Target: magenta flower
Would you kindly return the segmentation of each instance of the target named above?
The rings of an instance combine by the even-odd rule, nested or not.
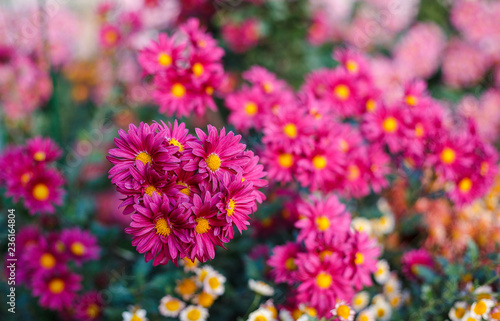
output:
[[[163,34],[159,34],[157,42],[153,41],[146,47],[140,51],[138,59],[139,63],[146,73],[153,74],[167,70],[175,66],[182,52],[185,48],[185,44],[176,44],[175,38],[162,33]]]
[[[65,267],[60,267],[62,268],[55,269],[45,273],[37,273],[32,282],[33,295],[40,297],[39,303],[43,307],[60,311],[66,308],[70,308],[78,290],[81,288],[81,276],[71,272]]]
[[[350,252],[345,261],[346,267],[345,265],[344,275],[351,280],[355,289],[359,291],[365,286],[372,286],[371,274],[377,270],[376,265],[381,250],[377,245],[377,241],[365,233],[356,231],[354,232],[349,232],[350,234],[348,241],[350,245]]]
[[[361,128],[364,135],[371,143],[382,143],[386,144],[391,152],[394,153],[400,152],[403,148],[404,144],[404,114],[401,109],[394,107],[390,108],[383,105],[377,108],[374,112],[365,114]]]
[[[434,269],[434,261],[430,253],[423,249],[419,249],[417,250],[411,250],[405,253],[401,259],[402,269],[404,275],[409,279],[416,279],[419,277],[418,272],[418,266],[422,266],[430,269]]]
[[[297,281],[297,273],[298,267],[296,262],[298,253],[301,253],[301,247],[296,243],[289,242],[284,245],[274,247],[273,252],[267,263],[272,269],[271,273],[276,283],[280,283],[285,282],[291,285]]]
[[[264,103],[266,99],[261,89],[257,87],[247,87],[245,86],[239,91],[228,95],[225,101],[226,106],[231,112],[228,121],[238,130],[246,133],[250,128],[261,129],[263,126],[263,122],[266,117],[271,111],[267,109],[268,105]]]
[[[42,238],[38,243],[30,247],[24,252],[23,256],[23,261],[25,261],[28,269],[32,270],[32,273],[37,272],[47,272],[55,269],[60,268],[65,265],[66,261],[66,257],[61,253],[59,253],[53,249],[47,241],[47,240]]]
[[[81,230],[78,228],[74,228],[68,229],[62,231],[60,239],[64,243],[66,251],[65,251],[69,256],[72,259],[79,265],[83,262],[90,260],[94,260],[98,258],[100,249],[97,243],[96,237],[89,232]]]
[[[172,145],[178,148],[176,155],[182,160],[184,160],[183,155],[187,155],[191,149],[187,143],[190,142],[197,142],[197,139],[193,135],[189,134],[189,130],[186,128],[184,123],[179,123],[175,120],[173,126],[169,121],[167,125],[161,120],[159,127],[160,131],[164,133],[165,139],[165,144]]]
[[[267,172],[268,170],[268,175],[271,180],[284,184],[292,181],[292,177],[295,172],[297,166],[298,156],[294,154],[289,150],[271,145],[272,146],[267,145],[262,155],[262,162],[266,167]]]
[[[274,93],[278,91],[289,90],[288,85],[285,81],[277,79],[276,75],[270,72],[266,68],[259,66],[252,66],[249,70],[245,71],[242,75],[242,77],[253,85],[257,87],[261,90],[266,94],[270,94]]]
[[[338,61],[346,72],[353,75],[357,77],[365,78],[369,76],[370,73],[369,64],[364,55],[356,50],[351,48],[345,49],[338,49],[333,52],[333,58]]]
[[[245,165],[242,166],[242,180],[250,182],[253,185],[254,191],[253,193],[257,202],[261,203],[266,200],[266,196],[259,189],[267,186],[267,180],[264,179],[267,173],[265,172],[262,164],[259,164],[259,157],[255,155],[252,151],[248,150],[244,152],[244,156],[247,157],[248,161]],[[257,211],[256,203],[252,211]]]
[[[84,321],[89,321],[100,320],[103,315],[104,305],[104,301],[102,297],[99,292],[95,291],[91,291],[83,294],[78,297],[75,301],[75,316],[77,320]]]
[[[34,161],[39,162],[52,162],[57,160],[62,156],[62,152],[58,146],[54,143],[52,139],[48,138],[37,137],[29,139],[26,143],[28,153]]]
[[[53,205],[62,205],[62,199],[64,195],[64,191],[62,187],[64,180],[61,174],[57,170],[49,168],[43,168],[37,167],[33,173],[33,175],[25,187],[25,191],[24,195],[25,199],[25,205],[32,215],[36,213],[53,213],[55,210]]]
[[[358,198],[368,195],[370,193],[369,178],[371,170],[370,169],[368,150],[366,147],[360,147],[348,153],[344,175],[342,176],[341,193],[347,195]]]

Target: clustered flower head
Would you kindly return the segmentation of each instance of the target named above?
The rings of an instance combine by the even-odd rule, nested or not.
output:
[[[500,305],[491,286],[486,285],[471,289],[473,299],[472,303],[465,301],[456,301],[448,314],[451,321],[455,321],[468,320],[472,321],[483,320],[500,320]]]
[[[144,253],[146,261],[154,259],[154,265],[167,263],[172,260],[176,265],[178,260],[186,258],[203,262],[214,258],[216,246],[222,247],[234,237],[235,226],[241,234],[249,224],[249,215],[255,211],[257,204],[265,200],[264,194],[258,190],[267,184],[263,167],[258,162],[259,158],[246,149],[246,144],[240,143],[241,136],[228,132],[224,128],[219,131],[214,126],[208,125],[208,134],[200,129],[196,129],[198,139],[189,133],[184,123],[154,123],[150,125],[142,123],[137,127],[131,123],[128,132],[120,129],[119,138],[115,138],[116,148],[110,150],[108,158],[114,165],[109,172],[109,178],[123,196],[122,205],[125,214],[132,214],[130,226],[125,231],[133,236],[133,243],[139,253]]]
[[[237,129],[245,131],[251,128],[262,130],[264,147],[261,159],[266,166],[271,180],[284,184],[297,180],[302,186],[314,191],[330,192],[335,191],[344,196],[359,198],[368,195],[371,191],[378,193],[388,185],[387,175],[394,169],[405,169],[415,172],[428,171],[435,172],[434,185],[445,191],[451,200],[460,205],[468,203],[484,194],[492,183],[496,169],[497,151],[480,137],[474,119],[461,117],[455,124],[441,103],[431,97],[427,91],[425,82],[418,80],[408,82],[400,93],[396,94],[383,92],[375,86],[368,61],[362,54],[350,49],[340,49],[333,54],[340,65],[333,69],[322,69],[314,71],[308,76],[299,93],[294,94],[285,83],[263,68],[254,66],[243,77],[252,84],[228,96],[226,103],[231,112],[229,120]]]
[[[27,141],[25,145],[17,146],[8,146],[0,156],[0,165],[2,169],[0,173],[0,184],[6,187],[6,195],[13,198],[16,203],[19,199],[23,199],[24,205],[32,215],[39,213],[43,214],[48,213],[54,213],[55,210],[54,205],[62,205],[62,200],[64,195],[64,191],[62,187],[64,180],[63,175],[54,167],[54,163],[61,157],[62,152],[58,146],[49,138],[35,137]]]
[[[305,305],[310,309],[314,309],[318,316],[331,317],[331,310],[340,299],[350,302],[355,290],[361,290],[363,286],[368,286],[372,285],[371,274],[376,272],[376,265],[380,250],[375,239],[371,238],[367,233],[351,230],[351,216],[334,195],[318,198],[311,195],[309,200],[302,201],[298,206],[301,217],[295,225],[299,230],[296,242],[274,247],[273,256],[267,261],[272,270],[272,275],[277,283],[283,282],[293,286],[293,298],[299,303]]]
[[[39,297],[39,303],[42,307],[57,311],[65,315],[74,315],[75,319],[84,321],[100,319],[105,302],[97,292],[78,293],[82,288],[82,276],[72,271],[70,263],[72,262],[79,266],[84,262],[95,260],[99,257],[99,247],[95,236],[78,228],[65,229],[60,232],[52,232],[44,235],[36,226],[25,226],[19,230],[16,240],[16,257],[17,261],[16,284],[23,284],[30,290],[35,297]]]
[[[195,19],[191,19],[181,26],[179,30],[171,36],[161,33],[157,41],[153,41],[140,52],[138,60],[146,75],[152,75],[154,85],[153,98],[160,106],[160,111],[169,115],[186,116],[194,112],[199,115],[204,114],[207,107],[213,110],[217,109],[212,97],[222,84],[224,76],[224,70],[221,63],[221,59],[224,54],[223,49],[217,46],[216,41],[200,26],[200,22]]]

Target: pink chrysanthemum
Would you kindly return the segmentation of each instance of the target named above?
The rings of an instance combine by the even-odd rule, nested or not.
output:
[[[248,87],[244,86],[240,91],[228,95],[225,101],[226,106],[231,112],[228,121],[239,131],[247,132],[251,128],[260,129],[263,125],[263,121],[270,112],[266,107],[264,93],[257,87]]]
[[[164,131],[165,139],[166,144],[175,146],[179,149],[176,154],[182,160],[184,159],[180,156],[187,154],[190,149],[187,143],[190,142],[196,142],[197,140],[193,135],[189,134],[189,130],[186,128],[184,123],[179,123],[175,119],[173,126],[169,121],[166,125],[162,120],[160,123],[160,131]]]
[[[62,186],[64,184],[64,180],[61,174],[57,170],[48,168],[38,168],[33,172],[33,176],[25,186],[25,204],[31,214],[40,213],[53,213],[55,210],[53,205],[62,205],[62,200],[64,193]]]
[[[78,320],[83,321],[91,321],[100,320],[103,315],[104,307],[104,300],[99,292],[93,291],[80,295],[76,301],[75,310],[75,316]]]
[[[350,48],[346,49],[339,49],[335,50],[333,54],[333,58],[338,61],[341,65],[348,73],[358,77],[368,77],[369,73],[369,65],[364,55],[353,49]]]
[[[297,279],[297,271],[298,269],[296,261],[297,259],[297,254],[301,252],[299,244],[289,242],[284,245],[274,247],[272,255],[267,262],[267,263],[272,269],[271,273],[276,283],[280,283],[285,282],[291,285],[295,283]]]
[[[443,134],[435,141],[431,148],[432,152],[427,158],[428,165],[433,167],[436,172],[442,179],[449,180],[453,180],[460,176],[462,172],[466,171],[473,163],[472,151],[474,147],[474,142],[471,136],[466,134],[461,135]]]
[[[115,26],[109,24],[105,24],[107,25],[102,26],[99,33],[99,38],[101,46],[107,49],[111,49],[116,47],[120,42],[122,38],[122,36],[120,30]]]
[[[296,222],[295,227],[300,229],[297,241],[304,241],[307,249],[314,249],[317,243],[324,239],[327,242],[337,235],[341,235],[348,232],[350,225],[350,215],[346,210],[345,205],[341,204],[335,196],[331,195],[323,199],[319,199],[311,196],[311,202],[301,202],[298,206],[298,210],[302,217]]]
[[[365,286],[372,286],[371,274],[376,271],[376,264],[380,253],[380,249],[377,245],[376,240],[371,238],[367,233],[355,231],[356,232],[349,232],[350,236],[348,239],[351,247],[350,250],[350,254],[346,257],[344,275],[351,280],[355,289],[360,290]]]
[[[175,66],[182,52],[185,48],[186,45],[177,43],[174,37],[170,37],[166,34],[159,34],[157,42],[152,41],[149,46],[140,51],[138,61],[146,73],[153,74],[167,70]]]
[[[347,156],[345,171],[342,177],[342,193],[358,198],[368,195],[370,192],[369,180],[370,170],[368,150],[367,148],[360,147],[355,150],[351,151]]]
[[[170,70],[162,74],[158,74],[154,79],[155,89],[153,96],[154,100],[160,105],[160,112],[165,113],[169,116],[175,114],[179,116],[186,116],[195,109],[195,106],[193,98],[195,94],[195,89],[188,74],[182,71]]]
[[[403,139],[404,125],[404,113],[400,108],[394,107],[390,108],[385,106],[380,106],[372,113],[368,113],[364,115],[364,119],[361,128],[363,133],[367,139],[374,143],[379,143],[381,142],[386,144],[392,153],[396,153],[401,151],[404,145]]]
[[[99,248],[96,237],[89,232],[81,230],[78,228],[74,228],[68,229],[62,231],[60,239],[65,244],[66,252],[69,256],[72,259],[78,264],[90,260],[96,260],[99,256]]]
[[[402,258],[401,261],[402,266],[402,270],[406,277],[410,279],[418,279],[418,266],[423,266],[430,269],[434,269],[434,261],[430,253],[423,249],[419,249],[417,250],[411,250],[405,253]]]
[[[81,276],[71,272],[65,267],[55,269],[45,273],[40,273],[33,277],[32,287],[34,296],[40,296],[39,304],[43,307],[56,310],[62,310],[71,307],[72,303],[77,291],[81,288]]]
[[[284,148],[277,148],[276,146],[268,145],[265,149],[262,156],[262,162],[266,167],[267,172],[268,170],[268,175],[271,180],[284,184],[292,181],[292,175],[295,171],[299,157],[288,150]]]
[[[259,88],[266,94],[270,94],[284,90],[288,89],[288,85],[282,80],[277,79],[276,75],[270,72],[263,67],[259,66],[252,66],[249,70],[244,72],[242,75],[242,77],[253,85]]]
[[[36,137],[27,141],[26,144],[28,153],[32,158],[35,162],[50,162],[55,161],[61,157],[62,152],[58,146],[49,138]]]
[[[30,247],[26,251],[23,255],[24,256],[23,261],[25,261],[28,269],[29,269],[33,272],[46,272],[62,267],[66,262],[66,258],[63,254],[56,251],[50,245],[46,240],[42,238],[37,244]]]
[[[259,164],[259,157],[254,154],[253,151],[248,150],[244,152],[244,155],[249,160],[246,164],[242,166],[242,180],[250,182],[253,185],[254,191],[253,193],[257,202],[262,203],[266,198],[265,194],[258,190],[267,186],[267,181],[265,178],[267,173],[264,170],[264,166],[261,164]],[[254,205],[253,211],[257,210],[256,204]]]
[[[391,171],[390,165],[391,161],[390,157],[388,156],[380,145],[371,145],[368,150],[369,160],[369,182],[371,187],[375,193],[380,193],[382,189],[387,187],[389,183],[387,176]]]
[[[358,96],[356,82],[353,75],[342,69],[334,69],[329,72],[324,80],[324,84],[326,92],[325,98],[329,103],[334,113],[340,116],[350,116],[356,114],[358,109],[357,104]]]

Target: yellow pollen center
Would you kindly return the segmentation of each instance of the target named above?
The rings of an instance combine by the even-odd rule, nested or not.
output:
[[[367,315],[361,315],[359,318],[360,321],[369,321],[369,319]]]
[[[33,189],[32,194],[35,199],[39,201],[44,201],[48,199],[49,195],[49,189],[46,184],[41,183],[39,183],[35,185]]]
[[[272,83],[268,82],[264,82],[262,85],[263,90],[267,93],[271,93],[273,91],[273,87]]]
[[[492,320],[500,320],[500,309],[497,310],[490,313],[490,316]]]
[[[462,193],[467,193],[471,190],[472,186],[472,182],[470,178],[465,178],[461,179],[458,185],[459,189]]]
[[[416,97],[412,95],[407,95],[405,99],[407,104],[410,106],[416,106],[416,105],[418,101],[417,97]]]
[[[179,83],[176,83],[172,86],[171,91],[172,95],[178,98],[180,98],[184,97],[186,93],[186,89],[183,85]]]
[[[214,88],[211,86],[207,86],[205,90],[206,94],[211,96],[214,92]]]
[[[27,173],[22,174],[21,178],[21,182],[22,186],[24,186],[31,180],[32,176],[33,176],[31,172],[27,172]]]
[[[190,186],[183,182],[178,182],[178,185],[181,185],[186,187],[182,189],[179,191],[187,196],[191,195],[190,194],[191,189]]]
[[[316,283],[320,288],[325,289],[329,288],[331,286],[332,282],[332,276],[324,272],[320,272],[317,276],[316,279]]]
[[[108,44],[113,44],[117,41],[118,37],[117,33],[114,31],[111,30],[107,31],[105,35],[105,39]]]
[[[211,277],[208,281],[209,285],[212,289],[217,289],[220,285],[220,284],[219,280],[215,277]]]
[[[196,231],[198,234],[202,234],[207,232],[207,231],[211,229],[210,225],[208,220],[204,218],[198,218],[195,220],[197,224],[196,227]]]
[[[355,258],[354,262],[356,265],[360,265],[364,263],[364,255],[362,253],[358,252],[355,254]]]
[[[349,150],[349,146],[348,142],[344,139],[341,139],[339,142],[339,146],[341,151],[345,153]]]
[[[461,307],[457,307],[455,310],[455,316],[459,318],[462,318],[465,314],[466,311],[465,308]]]
[[[193,73],[198,77],[202,75],[204,71],[204,68],[202,64],[200,63],[195,63],[192,68]]]
[[[328,229],[330,225],[330,222],[326,216],[320,216],[315,219],[316,224],[317,228],[321,231],[324,231]]]
[[[220,168],[221,164],[221,160],[217,154],[212,153],[205,159],[208,168],[213,172],[217,171]]]
[[[481,163],[480,170],[480,175],[482,176],[486,176],[487,172],[488,174],[489,168],[489,164],[485,161]]]
[[[487,307],[485,303],[481,300],[476,303],[474,307],[474,313],[478,315],[482,315],[487,311]]]
[[[179,301],[177,300],[170,300],[165,303],[165,308],[170,311],[177,311],[179,309],[180,305]]]
[[[199,320],[199,319],[201,316],[201,314],[199,310],[195,309],[188,311],[187,316],[188,320],[193,321]]]
[[[179,148],[179,152],[182,152],[184,149],[184,147],[177,139],[173,138],[171,140],[170,138],[169,145],[173,145],[178,147]]]
[[[348,166],[348,173],[347,178],[349,181],[353,181],[357,180],[360,176],[360,170],[358,166],[352,164]]]
[[[349,87],[343,84],[339,84],[341,85],[337,85],[334,89],[334,93],[337,98],[343,101],[349,98],[350,94],[350,90]]]
[[[244,107],[247,115],[252,116],[256,114],[258,110],[258,109],[257,105],[253,102],[247,102]]]
[[[258,321],[268,321],[266,317],[260,315],[258,316],[253,320]]]
[[[48,285],[50,292],[54,293],[52,294],[57,294],[61,293],[64,289],[65,288],[65,284],[63,280],[59,278],[55,278],[51,280]]]
[[[314,156],[312,161],[313,165],[315,168],[320,170],[325,168],[327,164],[327,158],[321,155],[317,155],[315,156]]]
[[[356,73],[359,69],[359,68],[358,64],[354,61],[352,60],[348,60],[345,66],[348,71],[352,73]]]
[[[204,307],[207,308],[213,305],[214,299],[215,298],[211,295],[205,292],[203,292],[199,294],[198,299],[198,304],[199,304]]]
[[[456,154],[454,150],[448,147],[445,147],[441,153],[440,157],[443,163],[449,165],[455,162],[456,158]]]
[[[56,264],[56,260],[54,256],[52,254],[48,253],[44,253],[40,258],[40,264],[43,268],[48,269],[49,269],[53,268]]]
[[[350,308],[346,305],[340,305],[337,309],[337,315],[342,318],[344,319],[348,319],[350,316]]]
[[[295,259],[290,257],[291,258],[289,258],[285,261],[285,265],[286,269],[292,271],[297,269],[297,265],[294,263]]]
[[[80,256],[84,254],[85,254],[86,249],[84,245],[80,242],[75,242],[73,243],[72,243],[70,248],[71,252],[75,255]]]
[[[385,310],[381,308],[380,307],[377,311],[377,316],[380,318],[384,316],[385,316]]]
[[[377,105],[376,101],[373,99],[368,99],[366,103],[366,109],[368,112],[372,112],[376,109]]]
[[[284,126],[283,131],[288,137],[292,138],[296,138],[297,136],[297,128],[295,124],[289,123]]]
[[[150,185],[146,187],[145,192],[145,193],[151,197],[152,197],[153,193],[153,192],[157,192],[159,194],[157,190],[154,186]]]
[[[140,161],[145,165],[152,162],[152,158],[151,157],[148,153],[144,152],[140,152],[136,157],[135,159]]]
[[[415,126],[415,133],[416,137],[421,138],[424,134],[424,129],[422,124],[421,123],[417,123]]]
[[[33,156],[34,160],[41,162],[45,160],[46,158],[46,153],[42,151],[40,151],[36,152]]]
[[[194,293],[196,291],[197,287],[195,282],[191,279],[183,279],[179,285],[178,288],[179,293],[182,295],[190,295]]]
[[[396,131],[398,127],[398,125],[397,121],[394,117],[390,116],[386,118],[385,118],[382,124],[383,130],[389,133],[392,133]]]
[[[319,253],[319,256],[322,261],[327,257],[331,256],[333,253],[332,251],[328,250],[324,250]]]
[[[284,154],[280,154],[278,158],[279,165],[285,168],[290,168],[293,164],[293,158],[292,154],[286,153],[282,153]]]
[[[132,321],[143,321],[143,320],[142,318],[138,316],[134,313],[131,319],[129,320]]]
[[[165,237],[169,235],[171,231],[170,226],[169,228],[167,221],[163,218],[158,219],[155,224],[156,234]]]
[[[165,53],[160,53],[158,57],[158,60],[159,64],[165,67],[167,67],[171,65],[172,63],[172,57],[169,55]]]
[[[234,200],[230,199],[227,206],[227,216],[231,217],[234,213],[235,208],[235,204]]]
[[[88,306],[86,311],[87,315],[90,319],[94,319],[99,315],[100,309],[98,305],[94,303],[93,303]]]

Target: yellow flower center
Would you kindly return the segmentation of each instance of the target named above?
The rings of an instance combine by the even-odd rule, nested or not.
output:
[[[227,206],[227,216],[231,217],[234,213],[235,208],[235,204],[234,200],[230,199]]]
[[[489,164],[485,161],[481,163],[480,171],[480,175],[484,176],[488,173],[489,169]]]
[[[348,173],[347,178],[349,181],[353,181],[357,180],[360,176],[360,171],[359,167],[353,164],[352,164],[348,166]]]
[[[118,37],[117,33],[115,31],[111,30],[108,30],[105,35],[105,39],[108,44],[113,44],[117,41]]]
[[[165,53],[160,53],[158,57],[158,60],[159,64],[165,67],[167,67],[171,65],[172,63],[172,57],[169,55]]]
[[[198,77],[202,75],[204,71],[204,68],[202,64],[200,63],[195,63],[192,68],[193,73]]]
[[[323,260],[327,257],[331,256],[333,253],[332,251],[328,250],[324,250],[319,253],[320,260]]]
[[[50,269],[54,267],[56,263],[56,259],[55,258],[52,254],[48,253],[44,253],[40,258],[40,265],[44,268],[46,269]]]
[[[364,255],[362,253],[358,252],[355,255],[355,259],[354,261],[356,265],[360,265],[364,263]]]
[[[350,94],[350,90],[349,87],[343,84],[339,84],[341,85],[337,85],[334,89],[334,93],[337,98],[343,101],[349,98]]]
[[[456,158],[456,154],[454,150],[448,147],[445,147],[442,152],[441,151],[440,157],[443,163],[449,165],[455,162]]]
[[[100,309],[98,305],[94,303],[93,303],[88,306],[86,311],[87,315],[90,319],[94,319],[99,315]]]
[[[80,242],[75,242],[73,243],[72,243],[70,248],[71,252],[75,255],[80,256],[84,254],[85,254],[86,249],[84,245]]]
[[[253,320],[258,321],[268,321],[267,318],[261,315],[258,316]]]
[[[462,318],[465,314],[466,311],[465,308],[461,307],[457,307],[455,310],[455,316],[459,318]]]
[[[217,154],[213,153],[212,153],[205,159],[208,168],[213,172],[217,171],[220,168],[221,164],[221,160]]]
[[[173,145],[178,147],[179,148],[179,152],[182,152],[184,149],[184,147],[177,139],[173,138],[171,140],[170,138],[169,145]]]
[[[156,234],[165,237],[169,235],[171,231],[170,226],[169,228],[167,221],[163,218],[158,219],[155,224]]]
[[[196,231],[198,234],[202,234],[207,232],[207,231],[211,229],[210,225],[208,220],[204,218],[198,218],[195,220],[197,224],[196,227]]]
[[[327,164],[327,158],[321,155],[317,155],[315,156],[314,156],[312,161],[313,165],[315,168],[320,170],[325,168]]]
[[[421,138],[424,134],[424,129],[422,124],[421,123],[417,123],[415,126],[415,133],[416,137]]]
[[[49,189],[46,184],[41,183],[39,183],[35,185],[33,189],[32,194],[35,199],[39,201],[44,201],[48,199],[49,195]]]
[[[178,98],[180,98],[184,97],[186,93],[186,89],[183,85],[179,83],[176,83],[172,86],[171,91],[172,95]]]
[[[196,290],[197,289],[196,284],[192,279],[183,279],[178,286],[178,292],[182,295],[192,295]]]
[[[356,73],[359,69],[359,68],[358,64],[354,61],[352,60],[348,60],[345,66],[348,71],[352,73]]]
[[[386,118],[385,118],[383,122],[382,126],[385,132],[392,133],[396,131],[398,127],[398,125],[397,121],[394,117],[390,116]]]
[[[492,320],[500,320],[500,309],[497,310],[490,313],[490,316]]]
[[[32,176],[33,176],[31,172],[27,172],[27,173],[22,174],[21,178],[21,182],[22,186],[24,186],[31,180]]]
[[[214,301],[214,297],[211,295],[205,292],[201,292],[198,297],[198,304],[206,308],[208,308],[213,305]]]
[[[412,95],[407,95],[405,99],[407,104],[410,106],[416,106],[416,105],[418,101],[417,97],[416,97]]]
[[[368,99],[366,103],[366,109],[368,112],[372,112],[376,109],[377,105],[376,101],[373,99]]]
[[[365,314],[364,314],[360,316],[359,319],[361,321],[369,321],[369,317]]]
[[[297,128],[295,124],[289,123],[284,126],[283,131],[288,137],[292,138],[296,138],[297,136]]]
[[[337,316],[338,316],[344,319],[348,319],[350,317],[350,313],[351,311],[349,307],[350,306],[344,305],[340,305],[337,309]]]
[[[348,142],[344,139],[340,139],[339,143],[339,147],[342,152],[347,153],[348,149],[349,151],[349,146]]]
[[[49,291],[53,293],[53,294],[57,294],[61,293],[64,289],[65,288],[65,284],[63,280],[59,278],[53,278],[49,283],[48,288],[49,286]]]
[[[213,95],[214,91],[214,88],[211,86],[207,86],[205,90],[206,94],[210,96]]]
[[[148,153],[144,152],[140,152],[136,157],[135,159],[140,161],[145,165],[152,162],[152,158],[151,157]]]
[[[326,216],[320,216],[315,219],[316,224],[317,228],[321,231],[324,231],[328,229],[330,225],[330,222]]]
[[[40,151],[36,152],[33,156],[34,160],[38,161],[40,162],[45,160],[46,158],[46,153],[42,151]]]
[[[281,167],[288,168],[290,168],[293,164],[293,158],[292,154],[288,153],[282,153],[284,154],[280,154],[278,158],[278,161]]]
[[[384,316],[385,316],[386,313],[384,309],[383,308],[379,308],[378,310],[377,308],[377,317],[382,318]]]
[[[331,286],[332,282],[332,276],[324,272],[320,272],[317,276],[316,279],[316,283],[320,288],[325,289],[329,288]]]
[[[217,289],[220,285],[220,284],[219,280],[215,277],[211,277],[208,281],[209,286],[213,289]]]
[[[479,300],[475,305],[473,310],[475,314],[479,315],[483,315],[487,310],[487,305],[483,302],[485,301]]]
[[[131,319],[129,320],[132,321],[145,321],[140,317],[138,316],[134,313]]]
[[[191,192],[190,186],[183,182],[178,182],[178,185],[181,185],[186,187],[182,189],[179,191],[187,196],[191,195],[190,194],[190,190]]]
[[[461,179],[458,185],[459,189],[462,193],[467,193],[471,190],[472,186],[472,182],[470,178],[465,178]]]
[[[247,115],[252,116],[256,114],[258,110],[258,106],[253,102],[247,102],[245,105],[245,113],[246,111]]]
[[[198,319],[202,316],[201,315],[200,311],[196,309],[191,309],[187,314],[187,316],[188,320],[193,321],[200,320]]]
[[[152,197],[153,193],[153,192],[157,192],[157,194],[159,194],[157,190],[154,186],[150,185],[146,187],[145,192],[145,193],[151,197]]]
[[[294,263],[295,259],[290,257],[291,258],[289,258],[285,261],[285,265],[286,269],[292,271],[297,269],[297,265]]]
[[[167,301],[165,304],[165,308],[170,311],[176,311],[180,308],[180,304],[179,301],[174,299],[174,300]]]
[[[263,90],[267,93],[271,93],[273,91],[273,87],[272,83],[268,82],[264,82],[262,85]]]

